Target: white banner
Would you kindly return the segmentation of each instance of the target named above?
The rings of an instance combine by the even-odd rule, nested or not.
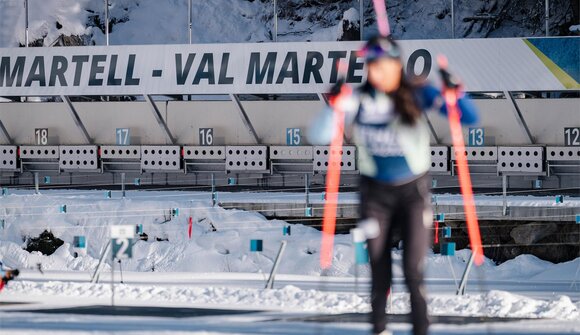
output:
[[[194,94],[249,94],[324,93],[337,78],[336,62],[345,61],[348,65],[347,81],[356,84],[361,83],[365,76],[363,59],[356,57],[361,42],[313,42],[307,43],[215,44],[88,47],[18,48],[0,49],[0,96],[85,95]],[[420,40],[401,41],[407,71],[415,75],[426,75],[430,80],[437,81],[436,56],[443,53],[448,57],[451,70],[462,78],[468,91],[562,90],[577,87],[564,81],[542,56],[524,38],[504,39]]]

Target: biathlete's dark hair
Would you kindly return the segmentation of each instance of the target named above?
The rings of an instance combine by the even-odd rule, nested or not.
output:
[[[415,93],[417,88],[415,84],[410,81],[401,70],[401,80],[399,88],[394,92],[391,95],[394,101],[396,112],[400,114],[404,123],[410,125],[414,125],[421,116],[422,112],[418,105]]]

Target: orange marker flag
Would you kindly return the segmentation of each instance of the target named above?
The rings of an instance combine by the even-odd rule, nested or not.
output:
[[[483,262],[483,252],[480,232],[479,228],[470,175],[465,151],[465,147],[460,119],[460,114],[457,104],[457,95],[456,84],[451,82],[447,68],[448,62],[444,56],[439,56],[438,61],[444,81],[444,90],[443,94],[447,107],[448,117],[455,155],[457,161],[458,175],[463,199],[470,244],[474,257],[475,264],[480,266]]]

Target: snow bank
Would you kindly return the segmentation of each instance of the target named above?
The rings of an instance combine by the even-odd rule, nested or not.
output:
[[[212,287],[155,286],[143,285],[128,285],[122,284],[115,287],[115,297],[124,304],[153,303],[185,303],[191,306],[196,305],[264,310],[280,310],[289,312],[350,313],[362,313],[370,311],[370,297],[357,295],[353,293],[337,293],[314,290],[303,290],[291,285],[278,289],[269,290],[246,288]],[[428,299],[429,314],[436,315],[474,316],[525,318],[548,318],[562,320],[578,320],[580,316],[580,302],[575,304],[566,296],[559,296],[546,300],[540,300],[523,297],[503,291],[492,291],[482,294],[468,294],[463,296],[447,295],[430,295]],[[80,301],[87,299],[110,299],[111,289],[110,284],[97,284],[62,282],[43,282],[15,281],[10,284],[4,293],[8,300],[12,297],[25,295],[30,299],[39,296],[57,296],[65,299],[74,297]],[[410,309],[408,294],[394,293],[392,307],[389,312],[396,314],[408,313]]]
[[[321,270],[319,262],[320,231],[295,221],[291,226],[292,236],[283,236],[283,228],[289,223],[278,220],[268,220],[259,214],[211,206],[209,193],[131,191],[127,193],[127,199],[118,199],[118,192],[113,192],[113,199],[105,199],[104,191],[46,191],[36,196],[29,191],[13,191],[1,199],[0,214],[5,220],[5,229],[0,231],[0,259],[8,266],[20,268],[36,268],[39,262],[45,270],[87,271],[93,269],[109,239],[110,226],[123,224],[134,225],[141,224],[150,240],[137,242],[134,247],[134,258],[123,263],[124,270],[141,272],[264,273],[270,270],[282,240],[288,241],[287,249],[279,270],[283,274],[320,276]],[[573,280],[580,260],[555,265],[529,255],[522,255],[499,266],[488,260],[481,266],[474,269],[474,275],[501,280],[529,279],[546,280]],[[470,256],[470,250],[461,250],[453,258],[429,253],[426,260],[426,276],[435,279],[448,279],[461,274]],[[353,277],[355,273],[354,254],[350,235],[337,235],[331,276]],[[22,250],[26,236],[37,236],[47,228],[66,243],[52,255],[47,256]],[[259,197],[266,201],[303,201],[303,195],[290,194],[220,193],[220,199],[242,201],[255,200]],[[77,235],[87,236],[87,255],[73,258],[72,239]],[[403,277],[401,250],[393,250],[394,277]],[[260,253],[249,252],[251,239],[263,239],[265,249]],[[541,204],[547,199],[522,197],[522,201]],[[369,274],[368,265],[358,268],[358,275],[366,278]],[[345,194],[341,201],[355,202],[357,197]],[[179,208],[180,215],[172,218],[168,212],[173,208]],[[191,240],[187,235],[189,217],[193,223]],[[67,213],[59,213],[60,205],[67,205]],[[459,201],[456,196],[448,195],[449,202]],[[515,203],[518,197],[510,197],[510,202]],[[479,196],[477,201],[489,201]],[[578,200],[570,200],[565,203],[571,204]],[[490,202],[498,201],[489,196]]]
[[[287,255],[293,256],[281,264],[280,273],[312,275],[321,273],[318,253],[320,234],[319,230],[299,224],[292,225],[292,236],[283,236],[283,228],[287,223],[276,220],[266,220],[261,214],[211,207],[208,194],[169,193],[175,197],[166,197],[162,194],[145,192],[132,192],[127,199],[104,199],[104,191],[85,195],[80,190],[79,195],[69,195],[65,192],[49,192],[45,195],[31,195],[13,194],[3,198],[0,214],[6,219],[6,227],[0,234],[0,257],[7,266],[22,268],[35,268],[39,262],[46,270],[84,270],[94,268],[95,264],[110,238],[110,226],[122,224],[136,225],[142,224],[149,241],[138,241],[133,248],[134,258],[123,263],[126,271],[235,272],[269,272],[282,240],[288,240]],[[46,256],[37,253],[29,253],[22,249],[23,242],[27,236],[37,236],[46,229],[52,231],[54,235],[65,242],[54,255]],[[330,271],[331,275],[350,276],[354,273],[354,252],[348,235],[341,235],[336,238],[335,266]],[[87,236],[87,255],[73,258],[72,242],[75,235]],[[263,239],[265,249],[260,253],[249,252],[251,239]],[[180,215],[172,218],[168,212],[173,208],[179,208]],[[187,236],[189,217],[193,222],[191,239]],[[67,213],[60,213],[59,208],[62,204],[67,206]]]

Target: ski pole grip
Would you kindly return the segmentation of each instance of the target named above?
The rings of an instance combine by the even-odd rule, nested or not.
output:
[[[460,87],[461,85],[461,81],[455,76],[451,74],[448,70],[448,62],[446,57],[442,55],[440,55],[437,59],[439,67],[439,72],[440,74],[445,87],[452,89],[456,89]]]

